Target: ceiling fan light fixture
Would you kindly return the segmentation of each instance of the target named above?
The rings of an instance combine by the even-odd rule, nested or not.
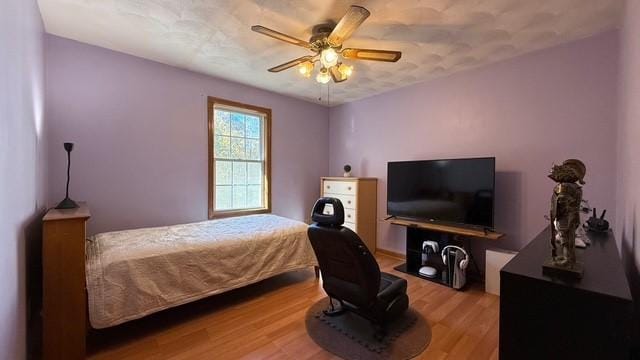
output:
[[[307,78],[311,77],[314,67],[314,66],[313,62],[308,61],[301,64],[300,64],[298,69],[300,74]]]
[[[300,74],[306,78],[310,78],[314,73],[315,62],[320,61],[320,69],[315,78],[320,84],[327,84],[332,80],[337,84],[345,81],[352,76],[353,66],[342,64],[341,59],[354,60],[363,60],[383,62],[397,62],[402,57],[402,52],[390,50],[353,48],[343,47],[344,41],[348,39],[371,14],[364,6],[351,5],[343,17],[335,25],[326,23],[313,26],[312,35],[309,41],[305,41],[257,24],[251,27],[253,31],[280,41],[299,46],[310,50],[314,54],[297,58],[268,69],[269,72],[276,73],[292,68],[297,67]]]
[[[338,58],[338,54],[333,48],[329,47],[327,47],[321,51],[321,53],[320,60],[324,68],[329,68],[337,64]]]
[[[316,81],[322,84],[327,84],[331,79],[331,78],[328,72],[327,68],[323,67],[317,75],[316,77]]]

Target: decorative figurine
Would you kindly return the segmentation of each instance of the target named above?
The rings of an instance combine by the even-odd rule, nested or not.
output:
[[[543,272],[568,274],[580,278],[583,273],[582,263],[576,261],[575,248],[576,231],[580,224],[580,208],[582,200],[582,187],[585,183],[583,179],[586,173],[586,167],[580,160],[574,159],[565,160],[561,165],[554,165],[548,177],[557,182],[552,194],[550,215],[551,227],[551,258],[543,266]]]
[[[350,165],[349,164],[345,164],[343,168],[344,172],[343,176],[346,177],[351,177],[351,169],[352,169]]]

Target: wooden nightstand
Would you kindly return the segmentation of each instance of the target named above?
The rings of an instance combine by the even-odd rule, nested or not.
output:
[[[90,212],[86,203],[79,203],[79,208],[73,209],[50,209],[43,218],[43,241],[42,250],[43,272],[43,359],[49,359],[73,360],[85,358],[87,317],[85,262],[86,221],[90,218]]]

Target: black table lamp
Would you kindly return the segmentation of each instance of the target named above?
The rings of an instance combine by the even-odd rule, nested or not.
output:
[[[64,142],[64,148],[67,153],[67,172],[66,191],[66,195],[64,199],[56,206],[56,209],[72,209],[78,207],[77,203],[69,198],[69,193],[70,171],[70,154],[73,148],[73,143]]]

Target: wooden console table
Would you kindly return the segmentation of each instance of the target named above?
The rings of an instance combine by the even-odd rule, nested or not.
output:
[[[447,245],[455,245],[462,246],[469,254],[471,263],[474,265],[479,273],[479,270],[474,260],[470,250],[471,243],[470,239],[475,238],[493,240],[499,240],[505,235],[497,232],[459,226],[449,225],[432,222],[425,222],[394,218],[386,221],[392,224],[406,227],[406,263],[399,265],[393,269],[427,280],[447,286],[452,286],[446,281],[439,276],[435,278],[430,278],[419,275],[419,270],[422,265],[422,244],[424,240],[430,240],[437,241],[442,248]],[[428,265],[434,267],[440,274],[447,269],[442,260],[440,255],[429,257]],[[469,245],[463,246],[465,241]]]

